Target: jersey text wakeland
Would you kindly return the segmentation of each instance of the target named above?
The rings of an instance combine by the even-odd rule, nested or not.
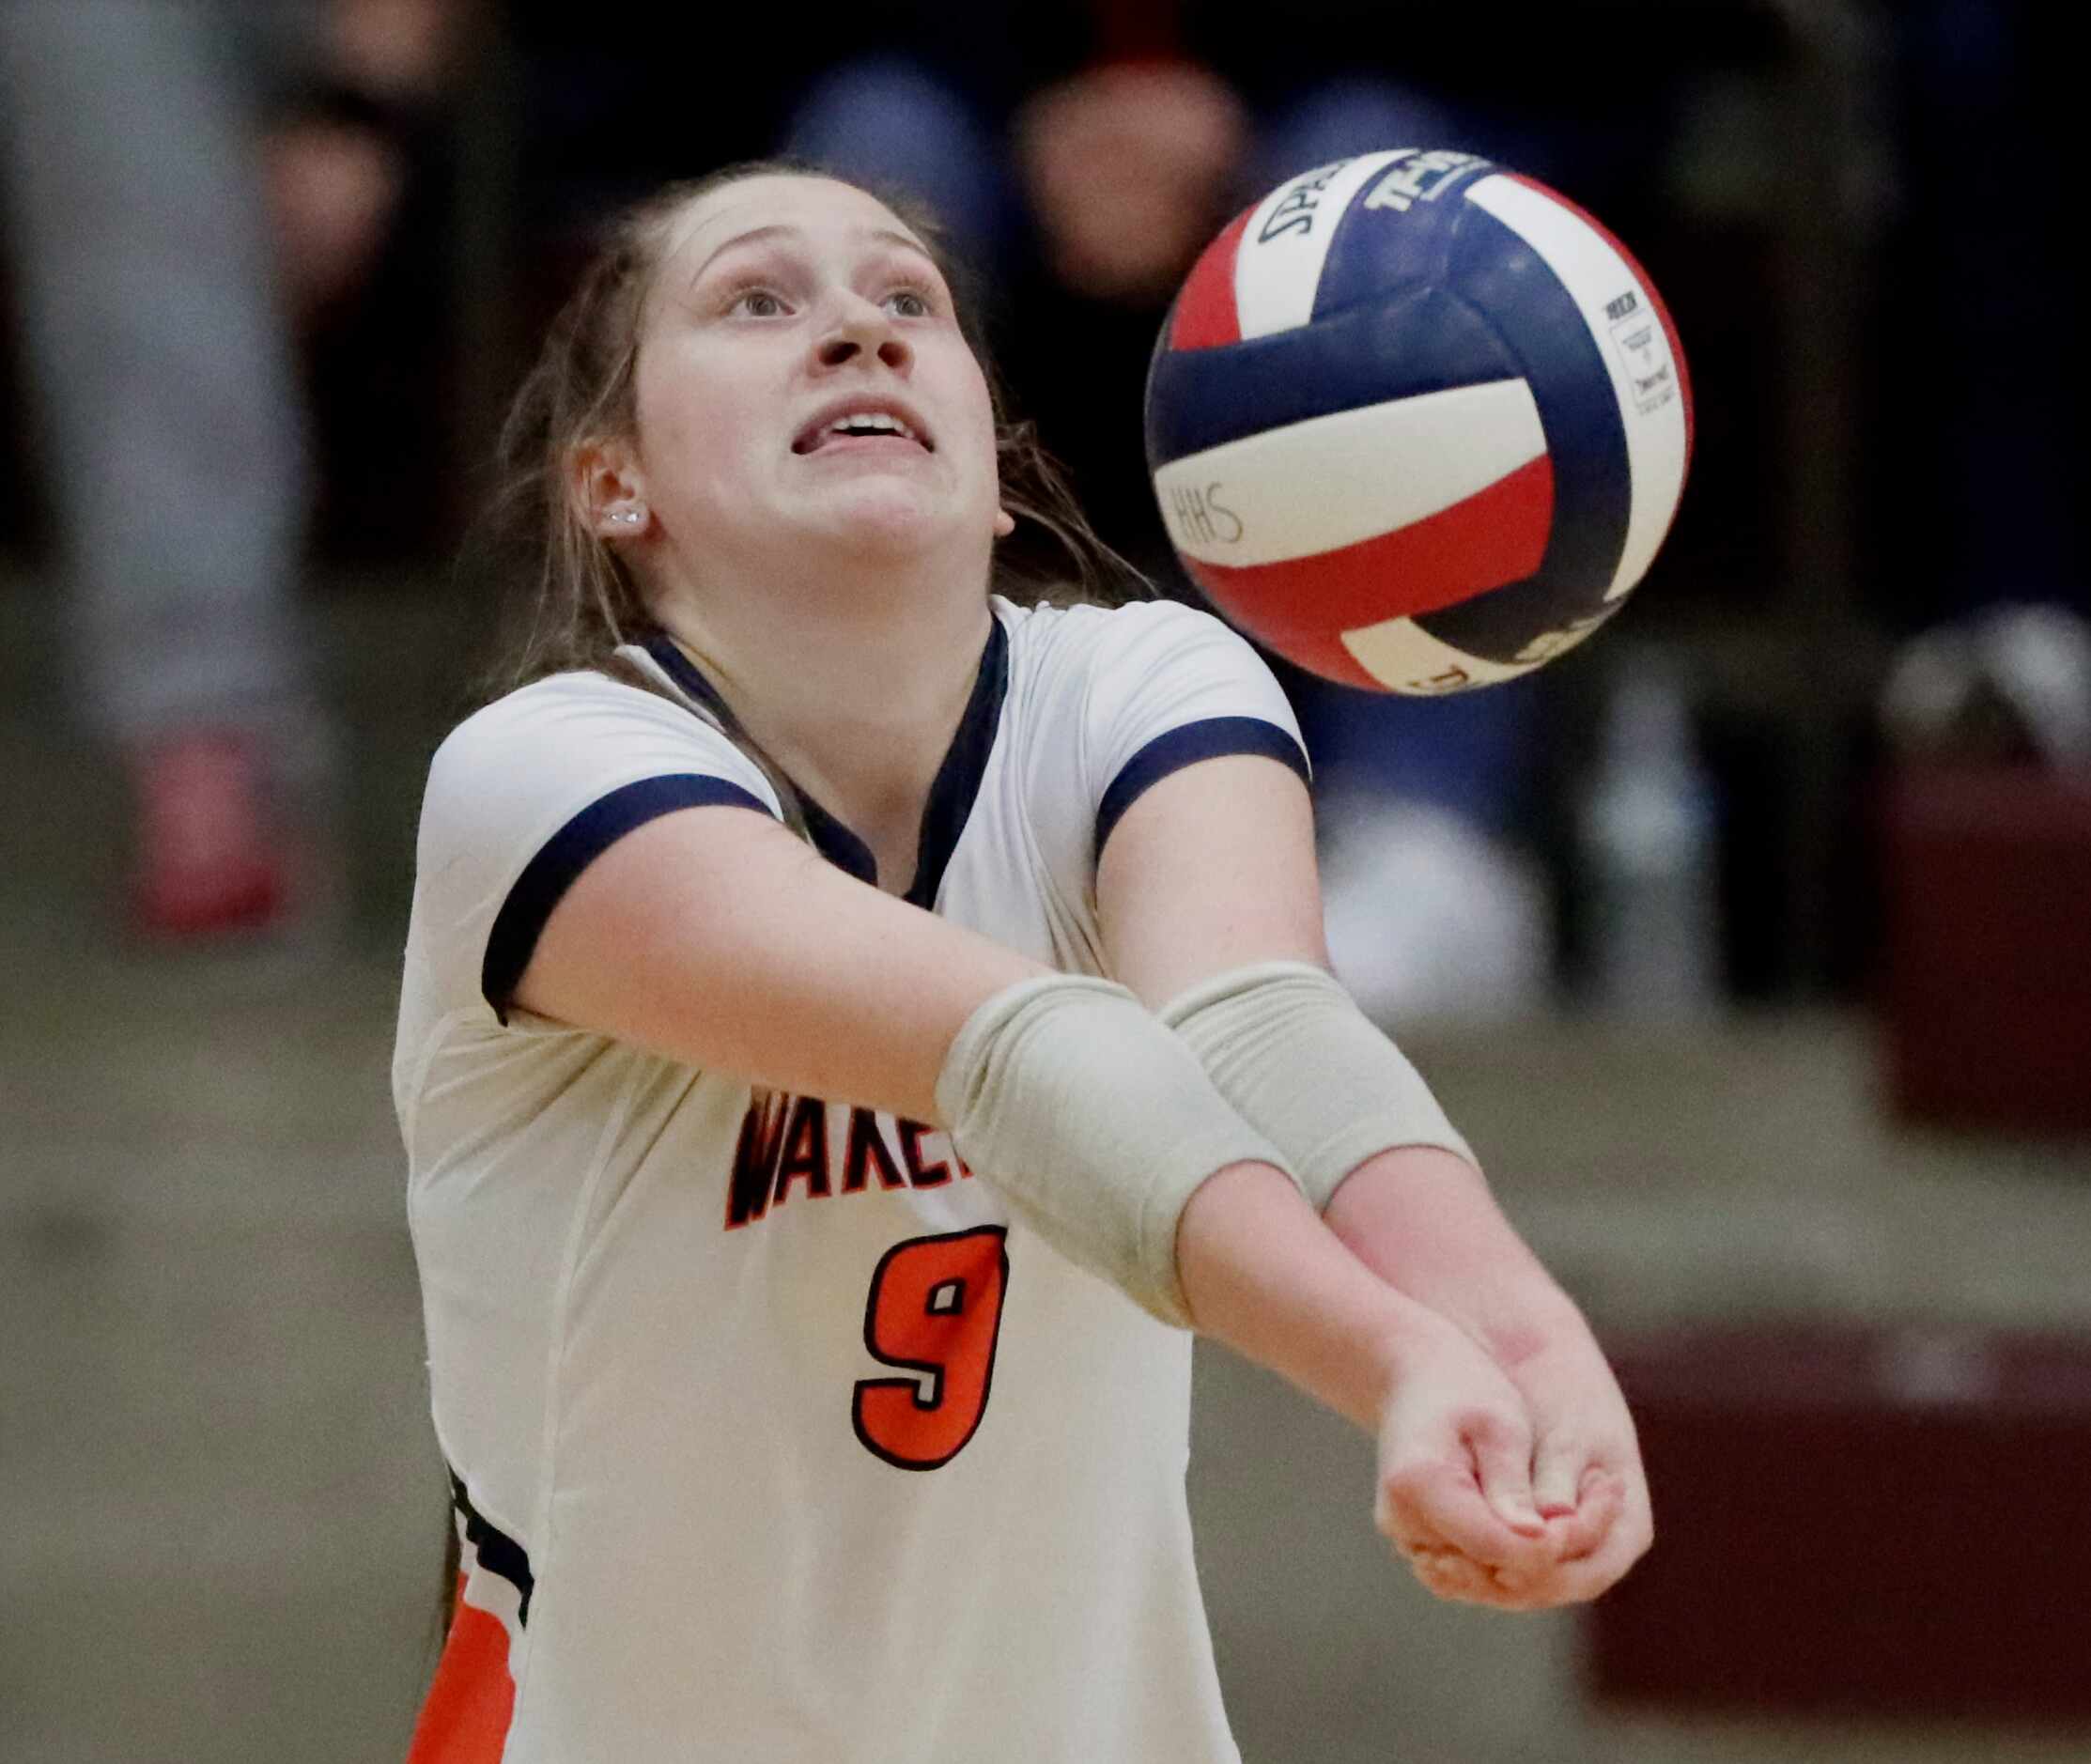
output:
[[[757,1091],[751,1098],[735,1150],[724,1224],[731,1230],[762,1219],[773,1208],[782,1208],[798,1183],[808,1199],[861,1193],[872,1189],[935,1188],[973,1175],[938,1129],[860,1107],[851,1107],[837,1159],[829,1128],[830,1104],[817,1097]],[[924,1138],[936,1140],[947,1155],[940,1158],[925,1152]],[[897,1161],[887,1136],[890,1127],[900,1150]]]

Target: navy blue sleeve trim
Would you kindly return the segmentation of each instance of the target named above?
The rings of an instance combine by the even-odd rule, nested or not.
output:
[[[502,1021],[550,914],[588,864],[619,839],[655,818],[690,806],[745,806],[769,815],[769,808],[751,792],[725,780],[703,774],[676,774],[643,779],[611,792],[573,816],[532,859],[511,889],[494,921],[482,964],[482,992]]]
[[[1261,754],[1286,764],[1305,781],[1311,781],[1307,755],[1293,735],[1276,724],[1255,717],[1219,717],[1182,725],[1151,740],[1127,762],[1104,793],[1097,816],[1094,853],[1099,858],[1112,831],[1126,811],[1149,789],[1177,770],[1209,758],[1238,754]]]

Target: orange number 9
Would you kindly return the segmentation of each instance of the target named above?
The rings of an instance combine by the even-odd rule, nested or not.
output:
[[[854,1386],[853,1423],[858,1438],[874,1454],[901,1468],[928,1471],[953,1460],[978,1428],[988,1397],[1008,1271],[1004,1227],[992,1226],[905,1241],[886,1251],[873,1277],[866,1305],[864,1338],[868,1352],[881,1363],[925,1376],[862,1380]]]

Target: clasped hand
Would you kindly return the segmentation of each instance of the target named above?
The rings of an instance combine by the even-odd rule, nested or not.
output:
[[[1449,1321],[1434,1314],[1405,1351],[1379,1425],[1375,1522],[1428,1589],[1442,1598],[1521,1612],[1592,1600],[1619,1580],[1653,1539],[1649,1496],[1631,1418],[1603,1355],[1588,1336],[1540,1346],[1506,1366]]]

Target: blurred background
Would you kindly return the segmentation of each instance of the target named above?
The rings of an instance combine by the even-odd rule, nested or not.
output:
[[[1385,1557],[1370,1526],[1370,1444],[1240,1363],[1204,1354],[1190,1487],[1229,1708],[1249,1760],[1943,1760],[2091,1757],[2091,582],[2083,545],[2084,348],[2055,223],[2067,11],[2021,0],[1501,0],[1484,17],[1396,0],[1112,0],[612,15],[544,0],[0,0],[0,1757],[14,1763],[401,1756],[432,1653],[446,1493],[433,1447],[387,1065],[422,775],[492,658],[503,586],[467,562],[503,408],[609,213],[665,179],[784,149],[921,193],[969,257],[1003,373],[1108,540],[1182,596],[1139,454],[1142,372],[1169,293],[1221,219],[1288,174],[1357,149],[1421,144],[1478,151],[1559,186],[1625,238],[1669,301],[1696,381],[1696,463],[1671,538],[1633,603],[1599,640],[1523,682],[1451,701],[1385,702],[1286,673],[1318,763],[1332,948],[1347,981],[1416,1056],[1475,1142],[1512,1218],[1594,1320],[1640,1416],[1658,1516],[1656,1551],[1593,1611],[1514,1619],[1431,1604]]]

